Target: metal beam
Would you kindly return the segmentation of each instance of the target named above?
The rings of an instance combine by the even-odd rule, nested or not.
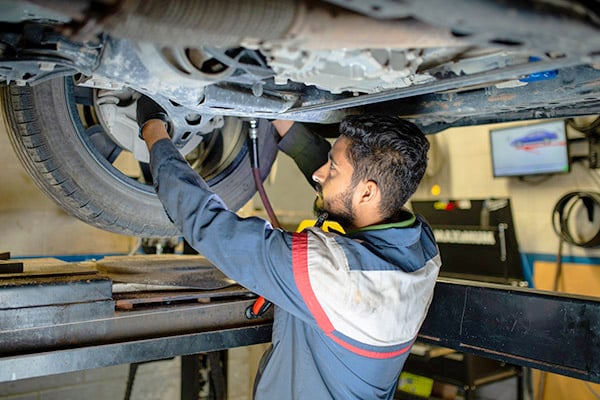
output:
[[[157,307],[150,310],[119,312],[108,318],[101,318],[58,324],[50,324],[28,328],[19,328],[14,326],[6,330],[0,329],[0,358],[80,347],[97,346],[116,343],[135,342],[143,339],[169,337],[174,337],[189,333],[196,333],[265,324],[271,321],[273,313],[268,313],[263,319],[249,320],[245,318],[245,309],[253,303],[253,299],[236,300],[219,300],[206,304],[170,306]]]
[[[435,295],[427,317],[419,333],[419,340],[460,351],[527,367],[538,369],[589,381],[600,383],[600,298],[570,295],[467,281],[440,279],[435,289]]]
[[[128,363],[134,363],[171,358],[177,356],[195,354],[267,342],[271,339],[271,324],[264,324],[259,326],[224,329],[213,331],[166,337],[138,340],[126,342],[82,347],[29,354],[19,356],[0,358],[0,382],[5,382],[54,374],[71,372]]]
[[[419,334],[419,340],[460,351],[506,362],[600,383],[600,302],[598,298],[560,294],[506,286],[439,278],[430,310]],[[225,300],[204,304],[171,306],[139,311],[118,312],[107,318],[31,327],[0,329],[0,382],[125,363],[141,362],[266,342],[270,340],[272,313],[263,319],[247,320],[243,311],[255,301],[251,299]]]

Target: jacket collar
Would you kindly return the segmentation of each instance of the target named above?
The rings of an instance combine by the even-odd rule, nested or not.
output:
[[[384,224],[372,225],[348,232],[350,234],[361,232],[370,231],[381,230],[393,228],[404,228],[412,226],[416,220],[416,215],[412,213],[407,210],[404,211],[405,218],[397,222],[388,223]]]

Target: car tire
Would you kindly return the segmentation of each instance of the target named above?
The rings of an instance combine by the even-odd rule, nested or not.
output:
[[[46,81],[33,87],[10,85],[2,89],[2,106],[7,124],[9,138],[19,159],[38,186],[50,197],[69,213],[85,222],[102,229],[121,234],[144,237],[167,237],[180,235],[179,231],[168,218],[152,186],[127,176],[116,168],[96,150],[83,125],[77,109],[73,80],[69,77]],[[213,190],[220,196],[230,209],[237,210],[249,200],[256,192],[248,155],[248,146],[244,136],[240,150],[232,157],[227,158],[228,164],[219,169],[219,173],[207,181]],[[259,122],[261,174],[263,180],[268,174],[277,154],[276,135],[270,123],[264,120]],[[247,135],[248,124],[237,119],[237,135]]]

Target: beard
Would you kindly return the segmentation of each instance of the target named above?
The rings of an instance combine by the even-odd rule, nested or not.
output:
[[[317,187],[317,197],[316,197],[313,205],[313,209],[317,217],[325,212],[328,213],[327,220],[334,221],[340,224],[344,229],[346,231],[353,227],[354,215],[352,201],[353,188],[351,187],[342,193],[338,194],[331,199],[326,199],[324,198],[320,187]]]

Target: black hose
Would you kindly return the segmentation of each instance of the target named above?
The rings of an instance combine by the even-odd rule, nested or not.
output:
[[[254,180],[255,186],[259,194],[264,207],[274,229],[281,228],[281,226],[274,212],[269,199],[263,186],[260,171],[258,144],[258,138],[257,121],[253,118],[250,122],[249,137],[250,141],[249,152],[251,167]],[[267,311],[271,307],[272,303],[264,298],[263,296],[259,296],[253,304],[247,308],[245,312],[246,318],[251,319],[259,317]]]
[[[260,174],[257,121],[253,119],[250,122],[249,139],[250,141],[249,152],[251,167],[256,188],[260,196],[264,207],[273,227],[277,229],[281,227],[262,184],[262,180]],[[251,319],[257,318],[265,313],[271,307],[272,303],[260,295],[253,304],[247,308],[245,312],[246,318]],[[327,212],[320,213],[315,226],[320,227],[328,216]]]
[[[257,124],[256,120],[250,120],[250,141],[249,152],[251,165],[255,186],[259,194],[266,212],[274,228],[282,228],[274,212],[269,199],[262,183],[259,160],[258,137],[256,124]]]

